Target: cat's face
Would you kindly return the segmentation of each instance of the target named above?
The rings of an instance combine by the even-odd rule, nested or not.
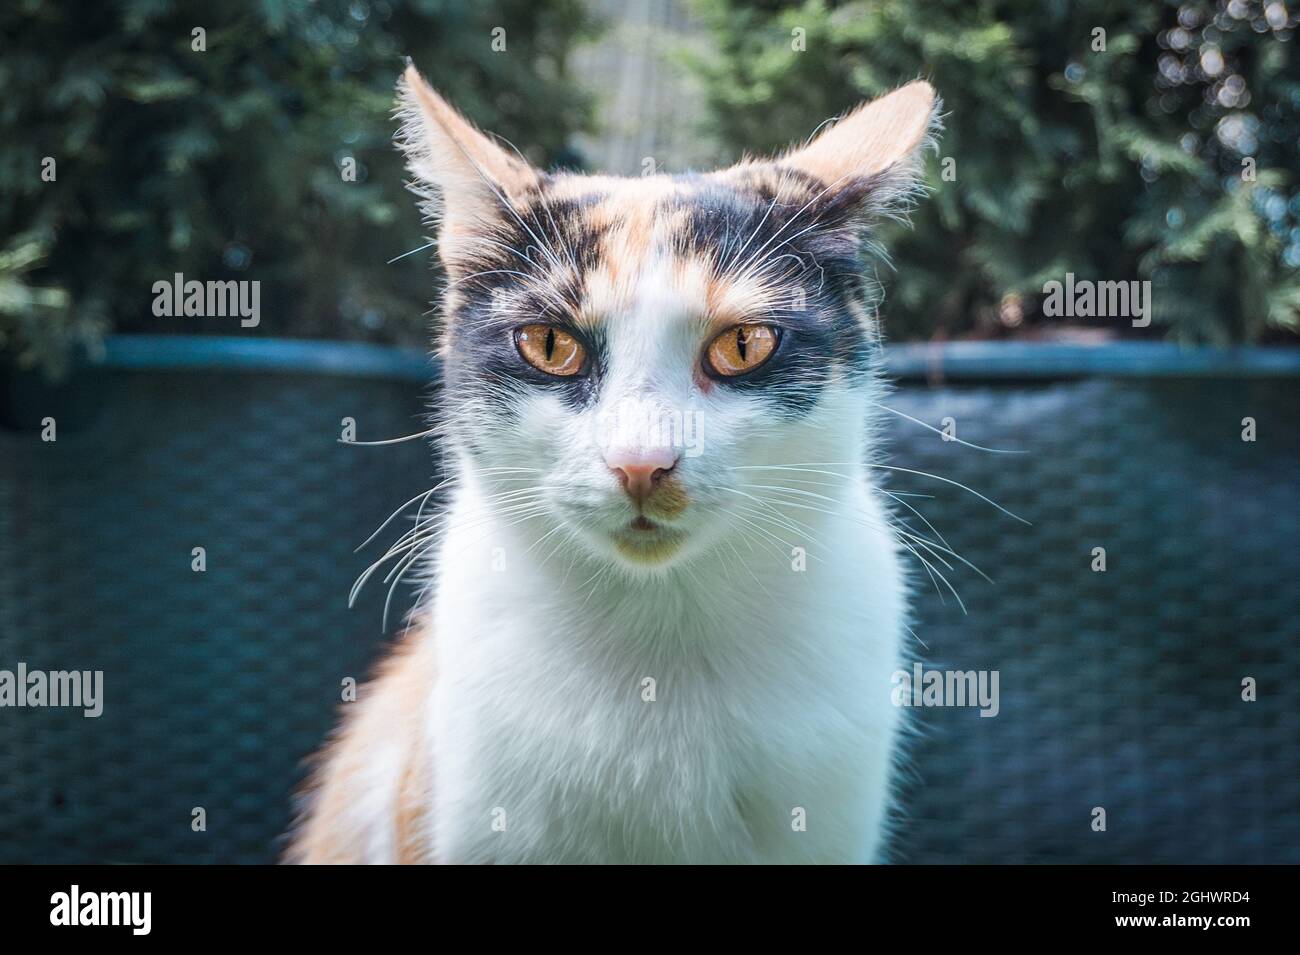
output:
[[[405,148],[439,230],[439,252],[450,281],[444,301],[442,422],[467,474],[500,517],[532,522],[540,532],[538,559],[568,540],[627,570],[659,570],[719,548],[779,547],[788,555],[804,519],[847,490],[830,477],[820,484],[788,468],[823,465],[832,473],[863,457],[867,414],[873,397],[876,333],[863,285],[862,232],[909,191],[936,106],[929,85],[917,82],[859,110],[803,148],[771,162],[751,162],[705,175],[622,178],[541,174],[479,133],[434,94],[412,68],[404,79]]]

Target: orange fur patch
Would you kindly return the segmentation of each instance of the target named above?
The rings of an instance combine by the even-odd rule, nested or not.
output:
[[[384,861],[434,862],[427,811],[431,803],[431,774],[425,756],[429,749],[424,728],[424,716],[434,683],[432,634],[415,628],[403,635],[389,656],[377,668],[375,678],[359,687],[356,702],[343,704],[343,722],[331,741],[314,758],[315,768],[302,794],[306,808],[300,817],[284,861],[305,864],[352,864],[376,861],[367,851],[375,845],[392,845],[392,858]],[[379,820],[363,815],[365,805],[373,805],[376,789],[391,804],[390,816]],[[401,767],[390,779],[377,775],[386,764]],[[376,831],[376,826],[391,826],[390,832]]]
[[[646,500],[645,509],[648,516],[670,518],[680,515],[687,507],[690,499],[683,483],[670,475],[658,484],[653,494]]]

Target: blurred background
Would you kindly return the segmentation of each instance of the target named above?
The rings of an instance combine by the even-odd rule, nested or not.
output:
[[[240,0],[219,5],[153,0],[59,3],[11,0],[0,11],[0,667],[104,669],[108,701],[99,720],[65,710],[0,711],[0,861],[271,861],[302,764],[334,722],[341,679],[362,678],[413,596],[400,584],[384,626],[385,584],[346,611],[350,582],[375,557],[351,551],[399,505],[437,481],[435,454],[420,441],[378,449],[339,446],[340,421],[355,419],[361,440],[414,433],[436,392],[437,366],[425,357],[438,280],[392,138],[393,87],[407,55],[464,112],[544,166],[630,174],[696,170],[805,139],[822,120],[920,75],[945,99],[945,130],[912,224],[882,229],[891,258],[874,262],[896,391],[891,442],[892,486],[994,584],[954,561],[951,589],[920,576],[916,654],[932,666],[1001,671],[1002,714],[928,710],[903,790],[897,859],[916,862],[1300,862],[1300,560],[1296,481],[1300,462],[1300,72],[1294,57],[1299,12],[1280,0],[745,2],[738,0]],[[261,322],[153,316],[153,283],[173,277],[261,282]],[[1152,282],[1152,322],[1045,317],[1043,285],[1065,278]],[[951,418],[962,441],[1026,454],[987,454],[932,433]],[[1023,526],[947,480],[978,491],[1032,522]],[[1089,828],[1095,806],[1108,808],[1108,832]],[[191,570],[193,546],[210,554],[205,572]],[[1258,700],[1242,701],[1242,679],[1258,681]]]
[[[802,141],[821,121],[918,75],[930,78],[945,99],[946,130],[928,177],[935,194],[915,213],[915,228],[889,234],[894,266],[884,272],[892,340],[1061,336],[1068,331],[1040,315],[1043,284],[1064,276],[1153,282],[1153,326],[1139,332],[1108,321],[1088,331],[1209,343],[1294,342],[1300,317],[1300,74],[1293,55],[1299,14],[1280,0],[937,2],[742,2],[730,0],[409,0],[245,0],[217,5],[155,0],[59,4],[12,0],[1,11],[0,346],[23,363],[60,364],[71,345],[92,346],[110,331],[211,332],[203,323],[152,318],[152,282],[179,272],[214,280],[259,278],[266,334],[424,345],[432,285],[426,252],[392,260],[425,243],[391,140],[393,86],[407,54],[461,110],[541,164],[641,174],[647,160],[672,173]],[[57,160],[57,186],[39,175],[46,156]],[[192,50],[195,27],[206,30],[206,51]],[[355,182],[340,174],[355,159]]]

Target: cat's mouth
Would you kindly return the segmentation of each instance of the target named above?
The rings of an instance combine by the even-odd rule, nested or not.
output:
[[[655,564],[663,562],[674,556],[687,536],[683,531],[673,528],[642,515],[638,515],[613,533],[613,541],[619,552],[630,561],[641,564]]]

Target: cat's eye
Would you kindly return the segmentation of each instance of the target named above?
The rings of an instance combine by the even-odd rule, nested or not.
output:
[[[767,362],[775,350],[779,340],[779,332],[774,326],[761,324],[741,324],[730,328],[715,337],[706,350],[706,362],[712,371],[721,377],[737,377],[755,370]]]
[[[548,374],[559,377],[571,377],[581,372],[586,362],[586,351],[580,342],[570,334],[552,325],[540,324],[530,324],[515,330],[514,335],[516,346],[521,356],[532,366]]]

